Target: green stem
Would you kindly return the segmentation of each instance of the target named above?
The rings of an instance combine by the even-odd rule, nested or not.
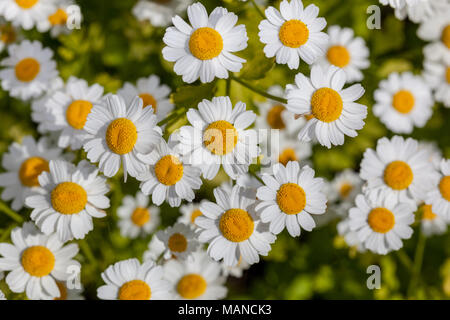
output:
[[[231,79],[237,82],[248,89],[260,95],[272,100],[280,102],[284,104],[286,104],[288,103],[287,99],[282,98],[277,96],[272,95],[268,93],[263,90],[253,86],[250,84],[232,75],[231,74]]]
[[[405,252],[404,250],[398,250],[400,251],[396,251],[396,254],[399,259],[399,261],[403,264],[406,269],[411,270],[412,270],[413,266],[413,262],[412,261],[409,257]]]
[[[172,113],[171,115],[160,121],[157,125],[160,126],[164,125],[175,119],[179,117],[180,115],[181,114],[186,111],[186,108],[184,107],[182,107],[173,112]]]
[[[226,81],[225,95],[229,97],[230,97],[231,91],[231,78],[227,78]]]
[[[79,245],[81,250],[88,260],[89,262],[95,266],[97,266],[97,261],[86,239],[83,239],[79,241]]]
[[[3,201],[0,201],[0,211],[4,213],[8,216],[14,220],[19,223],[21,223],[24,221],[23,217],[14,211],[9,208]]]
[[[14,223],[12,225],[8,227],[9,228],[5,230],[0,238],[0,242],[2,242],[6,241],[7,237],[8,239],[10,235],[12,230],[18,226],[18,224]]]
[[[419,281],[421,271],[423,262],[423,258],[425,249],[426,242],[426,238],[422,231],[420,227],[419,226],[419,231],[418,240],[415,253],[414,262],[412,270],[412,274],[410,282],[407,293],[408,297],[412,297]]]
[[[264,14],[256,3],[255,0],[250,0],[258,13],[263,19],[267,19],[266,18],[265,14]]]

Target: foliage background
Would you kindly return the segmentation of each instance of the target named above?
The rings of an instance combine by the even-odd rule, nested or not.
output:
[[[229,299],[382,299],[415,298],[446,299],[450,294],[450,233],[427,239],[421,272],[416,273],[420,261],[416,261],[418,232],[408,241],[400,254],[393,253],[386,256],[380,256],[369,253],[359,254],[352,248],[348,248],[336,232],[336,220],[311,232],[302,232],[301,238],[292,238],[285,231],[280,235],[268,257],[245,273],[242,279],[228,278]],[[172,65],[162,58],[164,28],[154,28],[148,23],[137,21],[131,13],[135,0],[78,0],[84,17],[81,29],[55,39],[35,31],[24,32],[26,38],[39,40],[54,50],[60,74],[65,79],[72,75],[103,85],[107,92],[115,92],[126,81],[133,82],[140,77],[156,74],[175,91],[172,97],[178,109],[195,106],[200,99],[225,94],[226,81],[218,80],[209,85],[188,87],[173,72]],[[315,145],[312,158],[317,174],[331,180],[338,171],[348,168],[357,170],[364,150],[375,145],[378,138],[393,135],[371,113],[373,94],[379,81],[391,72],[409,70],[420,74],[423,60],[422,49],[425,43],[416,37],[417,24],[397,20],[389,7],[381,7],[382,26],[380,30],[370,30],[366,27],[367,7],[378,2],[374,0],[305,0],[304,5],[313,3],[320,7],[320,16],[325,17],[329,26],[334,24],[354,28],[356,35],[364,37],[371,52],[371,67],[365,71],[364,86],[367,92],[361,101],[369,106],[369,115],[365,127],[356,139],[347,139],[344,146],[330,149]],[[125,184],[118,178],[110,180],[112,205],[106,219],[95,219],[95,229],[79,242],[81,250],[77,258],[82,264],[82,280],[87,298],[96,299],[96,288],[102,284],[100,274],[110,263],[133,257],[141,258],[150,238],[128,240],[120,236],[117,226],[116,210],[124,194],[135,194],[138,185],[132,178]],[[274,61],[264,57],[257,33],[260,16],[251,4],[233,0],[200,0],[210,12],[215,6],[224,6],[239,15],[239,22],[246,25],[249,38],[249,47],[239,55],[249,60],[239,76],[264,90],[275,83],[284,86],[292,82],[297,71],[291,71],[285,66],[274,65]],[[9,97],[6,92],[0,91],[0,154],[6,151],[9,144],[29,134],[38,137],[35,124],[30,119],[30,104]],[[433,116],[424,129],[416,129],[412,136],[418,139],[436,142],[448,159],[450,152],[450,110],[435,104]],[[11,229],[29,219],[29,210],[23,208],[14,222],[9,216],[0,213],[0,242],[8,241]],[[230,86],[232,102],[243,101],[256,110],[254,102],[264,99],[233,81]],[[383,273],[381,290],[368,290],[366,286],[367,275],[366,268],[372,264],[379,264]],[[164,205],[161,210],[163,226],[171,225],[179,215],[178,210]],[[211,198],[211,189],[225,179],[221,175],[212,182],[204,185],[196,198]],[[170,132],[187,121],[182,114],[176,121],[172,121],[168,127]],[[24,295],[12,295],[2,280],[0,286],[10,299],[23,299]],[[0,211],[9,212],[8,204],[0,202]],[[309,75],[309,69],[303,62],[299,71]],[[278,0],[269,3],[278,7]]]

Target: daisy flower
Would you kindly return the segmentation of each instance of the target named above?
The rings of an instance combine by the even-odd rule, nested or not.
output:
[[[229,97],[214,97],[211,101],[204,99],[198,106],[198,110],[190,108],[187,114],[187,119],[191,125],[182,127],[174,136],[174,140],[179,142],[178,148],[183,155],[188,158],[191,164],[201,167],[204,178],[210,180],[214,178],[222,165],[225,171],[232,179],[236,179],[238,175],[247,172],[250,164],[258,155],[260,150],[257,145],[257,140],[256,131],[252,129],[247,129],[255,120],[256,116],[253,111],[246,111],[246,105],[240,101],[233,107]]]
[[[291,236],[295,237],[300,235],[301,228],[310,231],[316,226],[311,214],[323,214],[326,209],[326,197],[321,191],[323,187],[323,182],[321,178],[314,178],[314,170],[307,165],[300,169],[299,162],[289,161],[286,166],[279,164],[273,165],[271,175],[265,174],[261,177],[265,185],[258,188],[256,196],[260,201],[255,208],[264,223],[270,223],[270,231],[275,234],[278,234],[286,228]]]
[[[110,203],[108,198],[105,195],[109,190],[106,179],[98,175],[98,169],[84,160],[76,166],[68,162],[60,160],[52,160],[49,164],[49,172],[44,172],[38,177],[39,183],[43,190],[40,194],[32,195],[25,199],[25,204],[32,209],[31,218],[43,233],[48,235],[54,232],[58,234],[60,240],[64,242],[74,239],[83,239],[87,233],[93,230],[93,223],[92,218],[102,218],[107,215],[102,209],[109,208]]]
[[[350,224],[350,220],[351,219],[347,218],[338,223],[337,226],[337,230],[339,235],[343,237],[346,244],[351,248],[353,247],[357,249],[357,251],[363,253],[361,252],[367,251],[366,250],[360,240],[359,240],[357,232],[351,230]]]
[[[6,243],[0,243],[0,255],[3,256],[0,260],[0,270],[10,271],[6,278],[6,282],[12,292],[19,293],[25,292],[28,298],[33,300],[44,299],[53,299],[61,296],[61,294],[56,281],[66,281],[71,274],[68,270],[73,267],[80,268],[80,264],[72,258],[78,253],[78,244],[72,244],[64,245],[55,233],[48,236],[39,232],[30,234],[25,227],[24,229],[17,227],[11,233],[11,238],[12,244]]]
[[[197,227],[195,223],[196,218],[202,215],[202,213],[200,210],[200,206],[201,202],[199,203],[188,203],[180,206],[180,211],[182,215],[177,219],[177,222],[189,225],[194,228],[196,228]],[[202,202],[204,201],[206,200],[202,200]]]
[[[37,29],[41,32],[46,32],[50,31],[50,35],[53,37],[57,37],[61,34],[69,34],[73,29],[68,28],[67,24],[70,14],[73,14],[74,6],[78,7],[77,13],[79,15],[80,23],[82,18],[81,11],[73,0],[55,0],[55,6],[51,12],[46,19],[39,21],[37,25]],[[71,12],[68,11],[71,10]]]
[[[2,18],[0,18],[0,52],[1,52],[10,45],[18,40],[19,36],[19,28],[15,27],[7,22]]]
[[[36,191],[41,189],[39,184],[38,177],[42,172],[49,170],[49,161],[61,158],[62,149],[56,148],[51,148],[47,138],[42,138],[37,141],[31,136],[23,137],[22,144],[15,142],[9,146],[8,152],[3,154],[2,165],[6,172],[0,173],[0,187],[3,187],[4,189],[1,195],[2,200],[6,201],[13,200],[11,206],[13,210],[19,210],[23,207],[25,199]]]
[[[398,202],[411,202],[415,204],[420,201],[431,188],[436,175],[432,165],[428,160],[428,155],[425,150],[419,150],[417,141],[411,138],[405,139],[399,136],[395,136],[390,140],[385,137],[379,139],[375,150],[370,148],[365,151],[361,165],[360,176],[367,184],[364,191],[372,201],[379,196],[381,199],[392,198]]]
[[[200,208],[203,215],[197,218],[195,222],[201,229],[199,232],[199,241],[209,243],[207,251],[212,258],[217,261],[222,260],[228,266],[233,266],[237,265],[240,258],[250,264],[259,263],[259,255],[266,256],[271,249],[271,245],[277,237],[268,231],[268,226],[264,224],[258,219],[254,210],[255,198],[252,199],[245,195],[245,189],[235,184],[230,193],[219,187],[214,189],[215,203],[209,201],[202,203]]]
[[[4,17],[7,20],[12,22],[16,26],[21,26],[24,30],[29,30],[42,21],[46,20],[49,15],[54,9],[54,0],[2,0],[0,3],[0,15]]]
[[[91,136],[84,130],[87,118],[91,111],[94,104],[99,104],[103,96],[103,87],[97,84],[89,86],[86,80],[70,77],[67,82],[63,90],[58,90],[47,100],[45,104],[47,115],[44,119],[43,127],[51,131],[56,131],[60,132],[58,143],[58,147],[65,148],[70,147],[73,151],[81,148],[85,140]]]
[[[326,25],[326,20],[323,18],[318,18],[319,10],[317,6],[312,4],[304,8],[301,0],[283,0],[280,5],[280,11],[271,6],[265,10],[266,20],[261,21],[259,25],[259,33],[260,41],[265,44],[264,51],[267,58],[276,57],[277,64],[287,64],[290,69],[298,69],[300,62],[300,58],[308,64],[311,65],[321,56],[325,54],[325,49],[329,40],[328,35],[322,31]]]
[[[150,260],[154,261],[158,261],[160,257],[164,257],[163,255],[164,251],[165,253],[166,247],[163,242],[158,239],[155,235],[153,235],[151,240],[148,244],[148,249],[144,252],[143,256],[143,260],[145,261]]]
[[[152,195],[152,202],[156,205],[161,205],[166,199],[171,207],[179,207],[182,200],[193,201],[195,197],[194,191],[200,188],[202,184],[200,176],[201,170],[186,163],[178,152],[169,147],[165,140],[161,139],[160,142],[152,152],[139,158],[148,165],[148,170],[136,178],[141,181],[140,188],[145,195]]]
[[[391,73],[387,80],[382,80],[379,84],[379,88],[374,92],[375,104],[373,108],[373,112],[386,126],[390,130],[396,133],[403,133],[408,134],[412,133],[414,127],[424,127],[426,123],[432,115],[432,107],[434,103],[429,86],[420,76],[416,76],[409,72],[405,72],[401,74],[395,73]]]
[[[436,101],[443,103],[445,107],[450,108],[450,59],[447,63],[443,62],[425,61],[424,66],[424,78],[429,85],[434,89],[434,97]]]
[[[120,219],[118,223],[122,237],[130,237],[132,239],[136,238],[140,235],[146,235],[152,233],[160,225],[160,216],[159,218],[160,211],[159,207],[153,206],[149,206],[149,198],[139,191],[138,190],[135,197],[128,195],[125,196],[122,201],[122,205],[117,209],[117,213]]]
[[[203,251],[193,253],[193,259],[184,260],[180,261],[176,260],[171,260],[165,263],[164,268],[164,276],[166,280],[170,282],[173,291],[176,299],[187,300],[213,300],[225,298],[228,289],[224,286],[225,278],[221,276],[221,269],[220,264],[214,261]]]
[[[346,81],[346,75],[344,71],[334,66],[324,69],[318,65],[314,65],[311,70],[311,75],[310,79],[299,73],[295,78],[295,84],[287,85],[288,110],[296,114],[304,115],[312,114],[313,118],[307,122],[298,135],[299,140],[304,141],[310,141],[316,138],[320,144],[329,148],[333,145],[342,145],[344,142],[344,135],[354,137],[358,136],[356,130],[362,129],[364,125],[364,120],[367,115],[367,107],[356,102],[365,92],[364,88],[359,84],[355,84],[345,89],[343,87]]]
[[[142,99],[144,108],[150,106],[153,110],[154,114],[156,114],[158,122],[164,119],[167,115],[167,114],[173,110],[174,106],[169,99],[169,95],[171,92],[170,88],[166,85],[160,83],[160,79],[157,75],[152,75],[147,78],[141,78],[137,80],[136,86],[126,81],[122,88],[118,90],[117,94],[122,96],[124,99],[126,104],[130,104],[135,97],[138,96]]]
[[[359,37],[355,37],[353,29],[349,28],[343,28],[335,25],[328,28],[328,33],[330,41],[326,50],[326,55],[320,58],[318,62],[325,68],[332,65],[343,69],[346,74],[347,82],[362,81],[364,76],[361,70],[369,67],[370,63],[368,59],[369,55],[369,51],[363,38]]]
[[[88,117],[83,129],[92,136],[85,140],[83,147],[87,154],[87,158],[93,163],[98,162],[99,169],[108,177],[112,177],[118,172],[122,162],[123,164],[125,181],[128,174],[135,177],[146,170],[146,166],[143,162],[139,160],[139,154],[149,154],[159,142],[162,134],[161,129],[156,125],[157,121],[152,108],[143,108],[143,101],[137,96],[131,103],[127,105],[122,97],[115,95],[108,95],[101,104],[95,104],[88,116]]]
[[[58,72],[56,68],[56,63],[52,60],[53,54],[52,50],[48,48],[43,48],[41,43],[37,41],[30,42],[29,40],[25,40],[18,44],[13,44],[8,47],[8,52],[9,56],[3,59],[0,63],[4,68],[0,72],[0,77],[2,88],[12,96],[24,100],[37,97],[48,89],[52,80],[58,76]]]
[[[418,29],[417,33],[418,37],[431,43],[425,46],[424,49],[425,60],[443,61],[449,63],[450,63],[450,4],[449,4],[437,13],[430,19],[423,22]]]
[[[432,212],[432,205],[423,204],[419,209],[422,213],[421,218],[421,227],[422,231],[426,236],[439,235],[446,233],[447,229],[447,222],[443,217],[439,216]]]
[[[358,238],[365,248],[375,253],[384,255],[392,251],[396,251],[403,247],[402,239],[409,239],[413,233],[413,229],[409,226],[414,222],[414,212],[417,208],[409,203],[395,202],[392,198],[380,199],[376,201],[371,201],[361,194],[356,197],[356,207],[351,208],[349,212],[350,226],[351,230],[357,233]]]
[[[140,0],[135,5],[132,10],[133,15],[140,21],[148,20],[153,26],[158,27],[164,27],[169,25],[174,14],[179,14],[183,13],[186,9],[192,2],[192,0],[172,0],[156,1]]]
[[[358,173],[357,173],[351,169],[346,169],[336,175],[331,184],[331,188],[337,195],[337,197],[340,201],[339,209],[338,210],[339,212],[348,210],[353,204],[355,198],[357,194],[361,193],[362,186],[363,182]]]
[[[100,299],[107,300],[165,300],[171,298],[170,289],[170,283],[163,279],[163,270],[161,266],[157,266],[153,261],[148,260],[141,264],[136,258],[120,261],[109,267],[100,275],[106,284],[97,289],[97,294]]]
[[[443,159],[440,164],[439,175],[437,181],[429,192],[426,197],[426,203],[432,205],[432,212],[440,216],[450,222],[450,159]]]
[[[186,259],[195,251],[199,248],[199,243],[196,238],[196,234],[194,233],[194,229],[187,225],[181,223],[177,223],[172,226],[165,229],[157,232],[156,237],[163,242],[166,248],[164,257],[167,259],[174,257],[181,260]]]
[[[248,38],[244,24],[236,26],[238,16],[224,8],[220,7],[215,8],[209,16],[204,6],[200,3],[194,3],[188,7],[187,11],[190,25],[185,22],[181,17],[175,16],[172,20],[174,27],[167,28],[163,40],[166,45],[162,52],[165,59],[171,62],[175,62],[174,69],[176,74],[182,76],[184,82],[191,83],[199,79],[203,83],[211,82],[215,78],[224,79],[228,79],[228,71],[235,72],[239,72],[246,60],[240,58],[232,53],[246,49]]]

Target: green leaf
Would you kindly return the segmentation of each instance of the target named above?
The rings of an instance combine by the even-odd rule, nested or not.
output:
[[[275,63],[275,58],[268,59],[261,53],[260,55],[256,55],[252,60],[245,64],[240,74],[240,78],[246,80],[256,80],[264,78],[269,71],[274,67]]]
[[[191,85],[183,86],[177,89],[176,92],[171,95],[171,99],[175,105],[179,107],[183,107],[187,108],[192,107],[194,108],[197,107],[198,103],[204,99],[210,99],[214,96],[216,89],[216,83],[214,82],[200,85]]]

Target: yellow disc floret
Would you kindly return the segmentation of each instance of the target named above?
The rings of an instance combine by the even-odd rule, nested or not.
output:
[[[450,84],[450,66],[446,68],[446,73],[445,75],[446,81],[449,85]]]
[[[15,0],[16,4],[23,9],[29,9],[33,7],[39,0]]]
[[[150,219],[150,213],[148,209],[146,208],[141,207],[137,207],[133,212],[131,216],[131,219],[134,224],[139,227],[141,227],[147,223]]]
[[[227,210],[220,218],[219,227],[223,236],[230,241],[235,242],[241,242],[247,240],[252,234],[254,230],[254,222],[250,214],[246,210],[236,208]]]
[[[187,240],[185,236],[179,233],[175,233],[169,237],[168,244],[169,249],[173,252],[182,252],[186,251],[188,245]]]
[[[281,27],[279,31],[279,38],[283,45],[292,48],[298,48],[303,45],[308,41],[309,35],[309,30],[306,25],[306,24],[299,20],[293,19],[292,20],[286,21]]]
[[[223,39],[219,32],[209,27],[203,27],[196,30],[191,34],[189,42],[189,48],[193,56],[201,60],[209,60],[214,58],[218,56],[222,52],[223,46]]]
[[[229,122],[224,120],[220,120],[211,123],[205,130],[203,136],[203,142],[206,148],[212,153],[216,155],[224,155],[229,153],[233,151],[238,141],[238,133],[234,126]]]
[[[276,200],[279,207],[283,212],[290,215],[293,214],[297,214],[301,212],[305,208],[306,204],[306,195],[302,187],[296,184],[292,183],[283,184],[277,192]]]
[[[18,80],[22,81],[23,82],[29,82],[33,80],[39,74],[40,68],[40,64],[36,59],[32,58],[25,58],[17,63],[15,67],[15,74]]]
[[[68,17],[68,15],[63,9],[59,8],[53,14],[48,17],[48,19],[51,25],[55,26],[56,25],[65,25],[67,21]]]
[[[205,279],[201,275],[197,274],[187,274],[180,279],[177,285],[177,292],[185,299],[195,299],[201,296],[205,292],[207,287],[207,283]]]
[[[87,203],[87,194],[84,188],[76,183],[70,182],[62,182],[53,189],[51,193],[51,202],[54,209],[58,212],[62,214],[76,214],[83,210]]]
[[[155,170],[155,174],[159,182],[165,185],[170,186],[175,184],[180,181],[183,176],[184,169],[182,164],[178,157],[171,155],[166,155],[159,160],[156,164],[154,170]]]
[[[379,233],[386,233],[394,227],[395,223],[395,218],[393,213],[389,210],[385,208],[378,207],[371,210],[368,216],[368,223],[372,230]]]
[[[195,219],[203,214],[202,213],[199,209],[197,209],[193,211],[190,218],[191,223],[193,224],[195,223]]]
[[[52,271],[54,267],[55,263],[55,257],[53,253],[46,247],[37,245],[38,246],[32,246],[24,250],[21,257],[21,263],[24,270],[32,276],[37,277],[43,277],[49,275]]]
[[[157,111],[157,101],[153,96],[153,95],[146,93],[143,93],[139,94],[139,96],[143,101],[143,108],[150,106],[152,107],[154,113],[158,112]]]
[[[106,132],[106,142],[110,150],[115,153],[121,155],[126,154],[132,151],[136,143],[138,135],[137,134],[137,129],[133,122],[126,118],[119,118],[112,121],[109,125]]]
[[[338,119],[342,113],[343,107],[343,101],[339,93],[334,90],[330,88],[321,88],[315,91],[311,99],[311,108],[313,116],[320,121],[329,123],[334,121]]]
[[[0,38],[2,43],[9,44],[15,42],[16,38],[17,38],[15,30],[11,25],[2,25],[4,26],[0,26]]]
[[[19,170],[19,178],[22,184],[27,187],[34,187],[39,186],[38,176],[45,171],[49,172],[49,166],[48,161],[40,157],[30,157],[23,162]]]
[[[278,161],[285,166],[286,166],[289,161],[298,161],[298,158],[294,149],[292,148],[285,148],[279,155],[279,159]]]
[[[151,297],[151,289],[147,283],[141,280],[133,280],[123,284],[119,290],[118,295],[118,300],[149,300]]]
[[[415,100],[414,96],[410,91],[406,90],[399,90],[393,97],[392,106],[399,112],[405,114],[409,113],[413,108],[415,104]]]
[[[268,111],[267,118],[266,117],[267,122],[272,129],[283,129],[286,127],[282,117],[282,113],[285,109],[286,108],[282,105],[275,105]]]
[[[450,49],[450,25],[449,23],[443,30],[441,38],[442,42],[446,45],[446,47]]]
[[[433,206],[424,204],[421,208],[422,210],[422,219],[425,220],[429,220],[429,221],[433,220],[438,216],[432,212],[432,207]]]
[[[330,63],[338,67],[343,68],[349,64],[350,60],[350,54],[346,47],[340,45],[337,45],[330,47],[327,52],[327,58]]]
[[[354,188],[352,184],[348,183],[344,183],[340,186],[339,191],[339,193],[342,198],[347,198],[349,196],[353,189]]]
[[[86,122],[88,116],[93,106],[91,102],[84,100],[74,100],[68,107],[66,111],[66,119],[69,125],[75,129],[79,130],[83,129]]]
[[[403,190],[409,187],[413,180],[414,176],[411,168],[406,162],[400,161],[393,161],[387,165],[384,171],[384,180],[387,185],[391,188],[395,190]]]
[[[439,189],[442,196],[445,200],[450,201],[450,176],[444,176],[440,181],[439,185]]]

